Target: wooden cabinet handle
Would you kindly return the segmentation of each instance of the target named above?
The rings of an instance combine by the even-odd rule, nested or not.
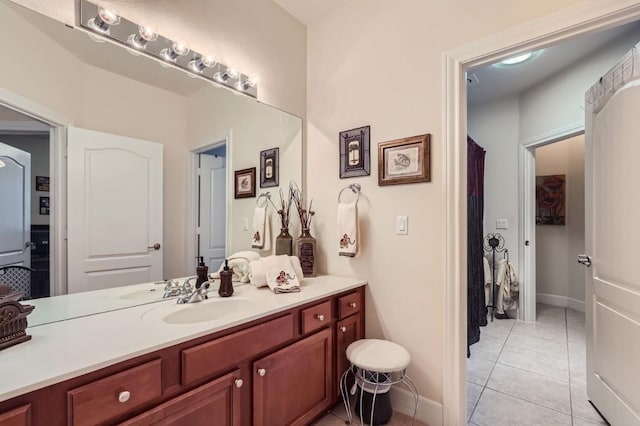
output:
[[[320,314],[316,315],[316,318],[320,321],[324,321],[325,317],[323,316],[325,315]]]
[[[356,302],[351,302],[347,305],[352,308],[356,308],[357,306]]]
[[[243,380],[241,379],[236,379],[235,381],[235,385],[237,388],[241,388],[243,385]]]
[[[339,329],[342,333],[346,333],[347,329],[347,327],[343,326],[342,325]]]
[[[257,370],[258,374],[262,377],[265,376],[266,372],[266,369],[262,368],[261,368]]]
[[[121,391],[118,395],[118,400],[120,403],[124,403],[128,401],[130,399],[131,395],[132,394],[128,391]]]

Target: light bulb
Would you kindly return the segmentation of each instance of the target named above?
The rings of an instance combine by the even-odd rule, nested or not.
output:
[[[216,65],[216,61],[212,57],[208,56],[197,56],[189,62],[189,68],[193,71],[198,73],[202,73],[208,67],[212,67]]]
[[[97,32],[104,34],[109,34],[110,28],[111,26],[119,24],[121,18],[114,12],[109,10],[102,7],[98,7],[98,12],[97,16],[89,20],[87,24],[88,26]]]
[[[237,79],[239,75],[239,72],[234,68],[228,68],[226,72],[228,72],[227,73],[231,79]]]
[[[161,51],[160,54],[164,59],[168,61],[175,62],[179,56],[184,56],[189,52],[189,48],[186,44],[179,42],[174,42],[171,48],[166,48]]]
[[[233,79],[237,79],[240,75],[238,71],[236,69],[232,68],[228,68],[223,72],[218,72],[214,75],[214,79],[218,81],[223,83],[227,83],[228,80]]]
[[[138,49],[145,49],[148,43],[157,39],[158,38],[158,34],[153,28],[143,24],[140,24],[137,34],[133,34],[128,37],[127,42],[134,47]]]

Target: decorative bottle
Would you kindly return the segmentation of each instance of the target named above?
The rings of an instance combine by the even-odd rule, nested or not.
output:
[[[316,257],[316,240],[310,233],[309,228],[302,228],[302,232],[301,235],[297,241],[297,255],[299,258],[303,273],[305,277],[316,277],[316,271],[315,261]]]
[[[281,233],[277,236],[276,240],[276,244],[275,255],[286,255],[293,256],[293,237],[289,233],[288,228],[281,228]]]

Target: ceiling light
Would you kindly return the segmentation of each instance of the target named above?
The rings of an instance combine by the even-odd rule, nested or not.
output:
[[[138,49],[145,49],[148,43],[157,39],[158,37],[158,33],[148,26],[143,24],[139,26],[138,32],[129,36],[127,42],[132,46]]]
[[[174,42],[171,48],[166,48],[161,51],[160,54],[164,59],[168,61],[175,62],[179,56],[184,56],[189,52],[189,48],[186,44],[179,42]]]
[[[197,56],[189,62],[189,68],[193,71],[198,73],[202,73],[206,68],[215,66],[217,62],[213,58],[209,56]]]
[[[256,86],[257,85],[257,81],[254,77],[250,77],[244,80],[241,79],[237,82],[235,86],[237,90],[241,91],[245,91]]]
[[[120,18],[117,14],[109,10],[102,7],[98,7],[98,12],[96,16],[88,21],[88,26],[100,33],[104,34],[108,34],[110,27],[119,24]]]
[[[501,68],[507,68],[515,66],[534,59],[539,56],[542,51],[543,50],[539,50],[534,52],[528,52],[517,55],[503,60],[493,64],[494,67]]]
[[[239,73],[236,69],[232,68],[228,68],[223,72],[218,72],[214,75],[214,79],[215,79],[220,82],[225,83],[229,80],[232,79],[236,79],[239,77]]]
[[[4,161],[0,160],[0,168],[5,167],[6,165],[6,163]]]

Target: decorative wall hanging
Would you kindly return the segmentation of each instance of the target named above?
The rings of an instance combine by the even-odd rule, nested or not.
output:
[[[370,175],[370,125],[355,129],[340,132],[339,136],[340,154],[340,178],[345,178]]]
[[[536,225],[565,225],[565,184],[566,180],[565,175],[552,175],[548,176],[536,176]]]
[[[36,191],[49,192],[49,177],[47,176],[36,176]]]
[[[50,198],[48,197],[40,197],[39,200],[39,205],[40,215],[49,215],[50,213]]]
[[[260,188],[271,187],[275,187],[279,185],[279,147],[261,151],[260,154]]]
[[[245,198],[251,198],[256,196],[256,168],[254,167],[252,168],[238,170],[234,172],[234,199]]]
[[[422,182],[430,182],[430,134],[425,134],[386,142],[378,144],[378,186]]]

